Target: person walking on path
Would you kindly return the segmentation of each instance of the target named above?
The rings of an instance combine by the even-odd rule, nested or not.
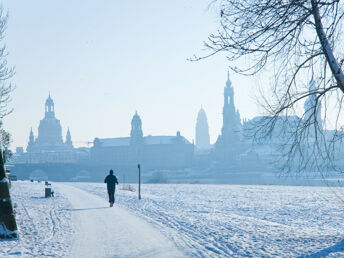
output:
[[[115,192],[116,186],[118,183],[117,177],[114,175],[113,174],[113,170],[111,169],[109,173],[109,175],[107,175],[104,181],[107,185],[107,189],[109,197],[110,207],[113,207],[113,205],[115,201]]]

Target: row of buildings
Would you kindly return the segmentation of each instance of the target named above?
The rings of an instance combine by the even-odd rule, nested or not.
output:
[[[258,117],[251,120],[242,122],[234,101],[234,89],[228,73],[228,78],[224,87],[223,122],[221,133],[214,144],[210,144],[209,129],[205,110],[201,107],[197,117],[196,126],[195,143],[191,142],[181,135],[179,131],[174,135],[166,136],[145,136],[142,127],[142,120],[136,111],[131,122],[131,130],[128,137],[110,138],[95,138],[91,147],[74,148],[69,127],[64,142],[62,135],[62,128],[60,122],[55,115],[55,108],[53,99],[49,95],[45,103],[45,109],[44,118],[40,121],[37,138],[35,137],[31,128],[26,152],[23,148],[17,148],[11,162],[18,177],[26,178],[36,176],[59,180],[76,180],[80,179],[95,180],[101,179],[108,168],[113,168],[119,172],[121,176],[129,181],[136,181],[136,167],[138,163],[142,164],[146,170],[145,177],[147,182],[158,182],[171,181],[190,182],[194,180],[202,182],[225,182],[223,178],[228,178],[229,182],[234,178],[246,173],[254,173],[269,170],[273,159],[276,152],[270,143],[255,145],[250,138],[245,136],[245,130],[254,128],[255,123],[262,118]],[[312,105],[314,99],[308,99],[305,105]],[[276,139],[280,139],[277,132]],[[314,86],[312,81],[310,87]],[[253,176],[248,174],[248,178]]]
[[[194,149],[194,145],[181,135],[179,131],[174,136],[143,136],[141,117],[136,112],[132,119],[130,136],[126,137],[112,138],[95,138],[91,148],[74,148],[69,127],[64,142],[62,135],[62,128],[59,120],[55,116],[54,103],[50,95],[45,103],[45,114],[38,127],[38,136],[35,137],[32,130],[30,132],[28,144],[25,153],[22,147],[18,147],[12,163],[19,164],[63,163],[83,163],[91,162],[97,164],[124,166],[132,164],[143,163],[148,167],[183,167],[187,166],[193,155]]]

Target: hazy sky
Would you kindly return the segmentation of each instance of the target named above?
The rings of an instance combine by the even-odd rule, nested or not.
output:
[[[131,119],[137,109],[142,120],[144,135],[175,135],[178,130],[191,141],[195,138],[195,124],[197,114],[202,104],[207,114],[212,144],[216,140],[222,125],[223,90],[226,81],[228,66],[224,55],[197,62],[186,61],[189,56],[205,54],[203,42],[211,32],[215,32],[218,25],[218,12],[207,9],[209,0],[175,0],[171,1],[155,0],[100,0],[58,0],[2,0],[4,8],[9,11],[10,18],[5,40],[9,54],[8,62],[16,67],[16,74],[12,81],[17,87],[13,94],[12,106],[15,111],[4,120],[4,127],[13,134],[12,148],[19,146],[26,148],[31,126],[36,137],[39,123],[44,115],[44,104],[49,92],[54,100],[56,117],[61,121],[64,139],[69,126],[73,142],[78,146],[97,138],[129,136]],[[257,114],[252,92],[253,80],[232,74],[231,78],[235,91],[235,103],[241,114],[241,118],[250,118]]]

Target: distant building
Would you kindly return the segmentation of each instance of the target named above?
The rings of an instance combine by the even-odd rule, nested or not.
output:
[[[195,142],[197,149],[201,150],[205,150],[210,148],[211,147],[210,142],[209,130],[207,118],[206,114],[203,108],[202,106],[197,117],[195,133],[196,143]]]
[[[234,91],[228,72],[228,77],[224,91],[223,121],[223,124],[221,132],[215,144],[215,156],[218,161],[227,162],[234,161],[239,153],[240,153],[241,145],[240,146],[242,126],[239,111],[235,109],[234,98]]]
[[[196,147],[178,132],[174,135],[162,136],[144,136],[141,119],[136,111],[131,121],[131,129],[128,137],[106,138],[95,138],[91,148],[74,148],[69,127],[64,142],[62,136],[62,128],[59,121],[55,116],[54,103],[50,95],[45,103],[45,115],[39,125],[37,139],[31,129],[26,152],[19,146],[9,161],[12,171],[20,179],[34,178],[38,180],[47,179],[57,181],[102,181],[106,172],[111,168],[115,170],[117,176],[123,182],[137,182],[137,163],[142,164],[142,177],[145,182],[196,182],[219,183],[241,183],[274,182],[274,172],[286,157],[281,146],[288,150],[300,125],[308,120],[312,124],[316,118],[324,140],[344,139],[344,131],[322,130],[321,109],[321,103],[317,103],[316,95],[310,95],[304,105],[306,115],[302,118],[295,116],[259,116],[241,122],[239,111],[235,108],[234,97],[234,90],[229,75],[224,88],[223,121],[221,132],[214,146],[210,145],[207,117],[203,107],[198,113],[195,131]],[[335,147],[334,161],[339,167],[344,167],[344,162],[341,158],[344,154],[343,142],[340,141]],[[307,145],[301,146],[303,159],[307,155],[315,157]],[[306,139],[307,143],[314,143],[314,134],[310,133]],[[274,120],[274,129],[264,126],[265,122]],[[312,78],[308,90],[313,93],[316,89]],[[259,142],[253,141],[252,135],[261,140]],[[316,114],[313,113],[313,107],[318,104]]]
[[[38,129],[38,136],[36,139],[31,128],[28,144],[26,148],[27,152],[23,152],[23,148],[17,148],[17,151],[12,159],[12,163],[19,164],[33,164],[56,163],[63,164],[78,163],[81,159],[85,160],[89,155],[89,151],[86,149],[74,149],[69,128],[68,127],[65,143],[62,138],[62,128],[59,121],[55,116],[54,102],[49,93],[49,95],[45,103],[45,113],[44,117],[40,122]]]
[[[38,130],[38,136],[35,140],[35,138],[31,127],[28,145],[26,149],[28,153],[29,152],[57,151],[72,150],[73,146],[69,129],[68,129],[66,138],[66,142],[63,142],[62,135],[62,128],[60,124],[60,120],[56,119],[55,114],[54,103],[52,99],[49,95],[45,103],[45,116],[40,122]]]
[[[107,164],[115,166],[125,166],[139,163],[143,163],[146,168],[166,168],[170,169],[191,166],[194,152],[194,145],[190,142],[178,132],[175,136],[143,136],[141,117],[136,112],[132,119],[130,137],[110,138],[101,139],[97,138],[94,139],[94,145],[91,149],[91,160],[97,164]]]
[[[273,147],[282,145],[286,145],[289,141],[293,141],[294,134],[300,131],[304,125],[309,125],[308,131],[306,133],[305,138],[310,143],[314,138],[314,125],[316,121],[318,125],[318,130],[322,130],[321,105],[320,101],[317,101],[317,95],[310,94],[307,98],[304,104],[304,116],[301,118],[295,115],[281,115],[276,117],[272,116],[257,116],[250,120],[245,121],[243,126],[245,138],[251,138],[254,133],[261,146],[264,144]],[[315,82],[312,77],[309,83],[309,93],[316,92]],[[314,113],[314,109],[316,106],[316,113]],[[329,131],[323,132],[327,135]],[[279,153],[276,150],[275,153]]]
[[[256,151],[260,158],[274,165],[280,161],[282,157],[289,155],[288,153],[293,145],[299,144],[298,148],[302,149],[302,158],[308,159],[310,164],[311,164],[310,160],[314,158],[313,145],[316,131],[314,127],[315,121],[317,124],[317,130],[319,134],[318,142],[320,142],[327,138],[330,142],[331,131],[323,129],[321,114],[321,103],[317,101],[317,95],[313,94],[310,94],[304,104],[304,116],[301,118],[295,115],[267,116],[257,116],[250,120],[244,122],[243,130],[246,140],[252,144],[252,148]],[[312,93],[316,92],[315,82],[312,77],[309,83],[308,92]],[[295,157],[293,165],[298,165],[297,161],[299,157]],[[296,134],[298,137],[299,143],[295,142]],[[256,141],[252,141],[252,136],[255,135]],[[306,130],[303,133],[303,137],[301,137],[302,130]],[[342,132],[336,132],[339,136]],[[314,109],[316,106],[316,111],[314,114]],[[325,135],[323,139],[321,135]],[[318,145],[322,148],[322,144]],[[310,169],[305,167],[302,169]]]
[[[320,101],[317,101],[317,96],[316,94],[312,94],[310,95],[309,95],[304,104],[304,110],[305,114],[304,118],[303,118],[305,122],[311,124],[309,125],[314,125],[316,122],[319,130],[323,129],[322,128],[321,107],[321,105]],[[309,84],[309,93],[313,93],[317,91],[316,87],[315,86],[315,82],[312,76],[312,78]],[[314,109],[316,106],[316,113],[314,113]],[[314,128],[310,130],[314,131]]]

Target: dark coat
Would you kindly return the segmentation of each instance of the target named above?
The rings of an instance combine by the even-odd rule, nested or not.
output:
[[[108,175],[108,177],[107,175],[104,181],[104,183],[107,183],[107,188],[110,189],[114,189],[116,188],[116,184],[118,184],[118,181],[116,176],[112,175]]]

